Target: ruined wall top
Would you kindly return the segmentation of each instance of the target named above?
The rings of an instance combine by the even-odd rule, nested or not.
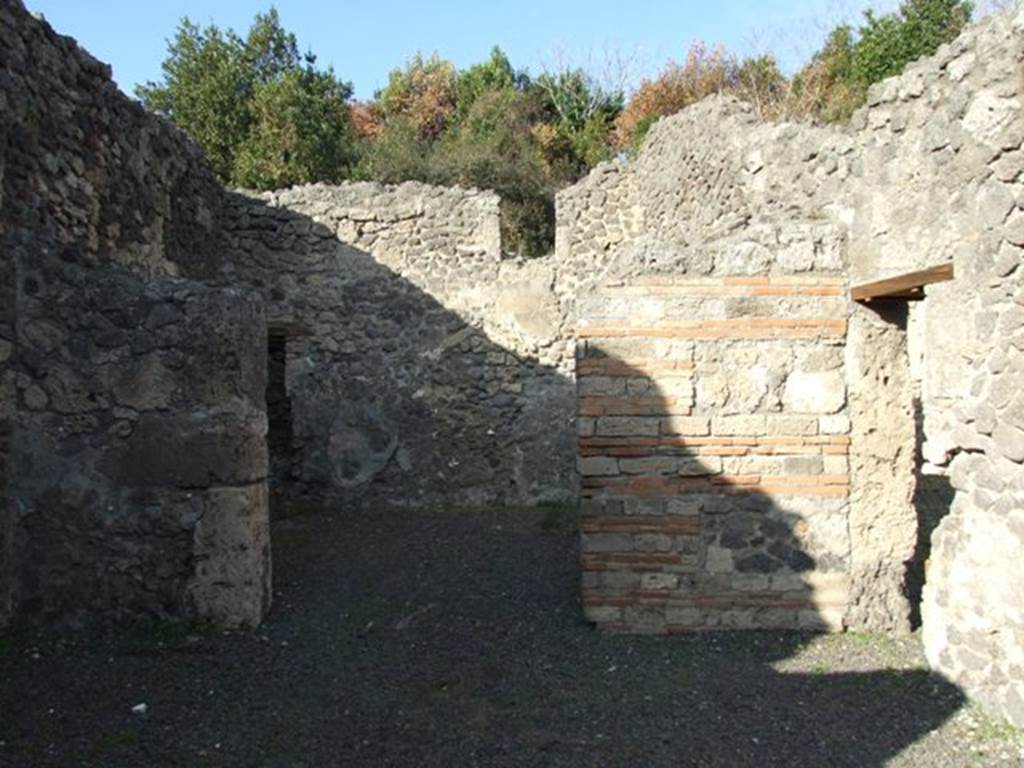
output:
[[[18,0],[0,0],[0,46],[5,62],[0,74],[0,177],[3,187],[2,226],[7,253],[14,257],[18,248],[45,249],[67,261],[90,264],[115,262],[144,272],[189,276],[213,274],[217,267],[220,187],[198,146],[182,132],[120,92],[111,79],[110,67],[93,58],[72,39],[58,34],[44,21],[32,17]]]
[[[844,127],[759,122],[750,107],[729,97],[712,97],[655,124],[636,159],[605,164],[558,196],[558,254],[564,261],[588,261],[614,274],[662,270],[701,274],[837,270],[848,266],[853,281],[925,267],[954,259],[960,251],[977,249],[964,235],[977,232],[978,221],[991,230],[1003,224],[1014,203],[994,182],[1016,179],[1020,172],[1022,127],[1018,115],[1024,10],[985,18],[931,56],[911,65],[903,74],[872,86],[866,103]],[[994,236],[982,244],[986,250],[997,245]],[[769,260],[765,248],[778,254]]]
[[[680,272],[694,275],[788,273],[814,270],[834,273],[843,267],[841,235],[837,227],[821,211],[821,200],[834,198],[849,172],[850,140],[841,134],[811,126],[759,123],[748,106],[730,97],[712,97],[654,125],[639,155],[632,161],[603,164],[579,184],[560,193],[558,200],[558,256],[581,269],[587,263],[613,281],[648,272]]]
[[[266,232],[267,221],[292,222],[281,235],[286,238],[309,238],[316,229],[374,257],[380,263],[397,270],[415,269],[428,270],[431,262],[447,262],[440,267],[446,279],[476,271],[495,272],[501,257],[499,198],[494,192],[454,187],[439,187],[416,182],[388,185],[372,182],[348,182],[336,185],[313,184],[267,193],[240,192],[230,196],[232,220],[227,229],[238,232],[262,218]],[[246,242],[239,255],[244,258]]]

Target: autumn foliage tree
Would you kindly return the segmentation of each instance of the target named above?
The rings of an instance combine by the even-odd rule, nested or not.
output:
[[[642,82],[633,97],[616,119],[612,139],[616,148],[625,149],[637,147],[652,123],[661,117],[675,113],[711,94],[733,91],[736,87],[739,67],[734,57],[721,46],[710,48],[702,43],[696,43],[689,50],[683,64],[671,60],[657,77]]]
[[[539,255],[551,249],[554,236],[554,195],[558,189],[578,179],[597,162],[613,154],[607,137],[623,100],[621,94],[603,91],[583,70],[565,68],[533,79],[524,71],[515,69],[501,48],[494,48],[487,59],[462,70],[440,57],[415,55],[404,68],[395,69],[373,102],[355,105],[352,119],[362,140],[361,159],[356,170],[357,177],[385,181],[417,180],[431,183],[481,187],[495,190],[501,195],[503,246],[509,252],[525,256]]]
[[[405,67],[393,70],[390,74],[387,86],[377,94],[376,102],[386,119],[398,118],[409,121],[424,138],[438,138],[444,131],[456,112],[456,69],[450,62],[435,55],[424,59],[418,52]]]

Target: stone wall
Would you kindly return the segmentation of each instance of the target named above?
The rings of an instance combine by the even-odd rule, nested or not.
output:
[[[843,344],[848,306],[841,276],[808,273],[770,276],[633,279],[626,285],[605,287],[583,304],[578,332],[582,347],[578,365],[580,471],[583,476],[583,596],[587,616],[606,629],[668,632],[712,628],[842,628],[849,587],[850,545],[847,527],[849,421],[846,415]]]
[[[223,193],[194,142],[168,124],[117,91],[107,68],[11,0],[0,0],[0,180],[0,396],[0,491],[0,624],[16,611],[75,622],[86,616],[207,616],[230,623],[258,623],[269,599],[263,435],[264,320],[255,298],[239,291],[206,287],[222,271],[219,214]]]
[[[919,267],[953,261],[956,279],[929,291],[926,300],[915,307],[921,357],[919,406],[922,416],[923,461],[929,471],[946,471],[956,493],[950,510],[933,533],[922,607],[925,646],[930,663],[1002,717],[1024,726],[1024,595],[1019,553],[1024,542],[1024,449],[1024,402],[1018,394],[1024,385],[1021,244],[1024,122],[1021,115],[1024,12],[1019,11],[970,28],[960,39],[902,77],[874,89],[866,120],[864,201],[853,221],[854,274],[899,272],[904,261]],[[879,183],[904,178],[899,195],[885,197]]]
[[[1024,547],[1024,275],[1019,264],[1011,272],[995,267],[979,285],[979,294],[963,309],[974,325],[975,341],[965,352],[971,380],[970,394],[956,407],[953,440],[958,447],[950,466],[950,477],[956,493],[950,513],[942,521],[934,535],[923,604],[925,650],[931,663],[996,713],[1024,726],[1024,567],[1020,558]]]
[[[844,271],[853,285],[953,261],[956,280],[928,288],[926,300],[910,308],[885,303],[850,307],[844,370],[852,423],[849,497],[850,589],[844,624],[870,630],[907,631],[912,617],[908,573],[929,542],[918,540],[914,469],[950,475],[957,500],[934,534],[923,608],[925,638],[932,664],[1003,714],[1020,724],[1024,669],[1020,663],[1019,566],[1010,552],[1019,549],[1019,403],[1011,393],[1019,389],[1019,290],[1024,122],[1021,118],[1024,13],[1020,10],[975,24],[931,57],[871,89],[868,104],[840,129],[758,124],[743,105],[713,98],[656,124],[636,161],[605,166],[559,197],[559,254],[568,262],[589,262],[593,273],[616,278],[625,273],[753,275],[804,269]]]
[[[864,396],[893,409],[888,423],[906,425],[916,410],[920,451],[916,459],[926,473],[945,473],[957,493],[931,538],[922,608],[923,632],[929,662],[998,714],[1024,726],[1024,593],[1019,554],[1024,543],[1024,476],[1020,467],[1024,457],[1024,401],[1016,395],[1024,385],[1021,297],[1024,150],[1024,120],[1021,115],[1024,56],[1024,9],[969,27],[960,38],[906,72],[871,89],[868,107],[853,118],[858,163],[843,208],[850,225],[850,270],[854,283],[952,261],[956,279],[927,289],[927,298],[911,308],[910,339],[920,382],[916,390],[900,354],[903,330],[891,317],[884,330],[890,341],[865,339],[865,345],[889,356],[887,388],[869,387]],[[869,474],[891,511],[906,507],[914,492],[908,426],[889,427],[888,455]],[[903,532],[905,513],[877,528]],[[890,533],[885,535],[906,553],[909,542]]]
[[[277,487],[284,492],[392,502],[403,506],[440,502],[471,505],[495,501],[525,503],[570,496],[574,489],[572,433],[572,329],[567,319],[569,302],[556,291],[557,274],[550,258],[530,261],[502,259],[497,198],[493,193],[409,183],[393,187],[353,182],[335,187],[317,185],[257,196],[233,195],[227,213],[232,281],[259,289],[267,305],[269,322],[285,339],[285,397],[292,422],[273,459]]]
[[[56,260],[36,265],[29,278],[37,286],[19,303],[20,355],[28,370],[16,419],[13,466],[25,569],[19,592],[24,610],[45,618],[74,622],[92,615],[118,619],[141,615],[161,617],[208,616],[230,624],[258,624],[269,599],[269,533],[266,516],[266,464],[264,400],[264,323],[261,309],[250,296],[230,289],[209,289],[189,281],[152,279],[114,270],[85,269]]]
[[[673,342],[664,354],[692,368],[693,402],[672,405],[692,409],[661,421],[658,431],[599,435],[601,420],[580,419],[580,470],[608,472],[606,477],[584,477],[584,588],[590,617],[617,630],[670,631],[732,626],[843,628],[851,595],[872,587],[855,583],[849,535],[849,430],[845,341],[851,305],[846,296],[845,227],[827,212],[851,175],[850,138],[807,126],[762,125],[738,102],[716,97],[656,124],[635,162],[604,167],[559,197],[559,234],[571,259],[589,263],[606,287],[581,313],[581,335],[588,336],[584,356],[628,355],[627,348],[650,343],[639,338],[613,344],[590,336],[595,323],[629,336],[637,324]],[[591,362],[579,360],[581,414],[592,386],[637,386],[646,362],[620,382],[589,382]],[[658,527],[690,526],[669,543]],[[656,379],[650,379],[656,402],[668,397]],[[629,420],[623,430],[650,426]],[[653,453],[634,460],[636,450]]]
[[[1005,229],[1020,225],[1014,203],[1021,158],[1020,92],[1021,33],[1013,16],[999,14],[967,29],[962,36],[930,58],[912,65],[903,76],[885,81],[871,89],[869,107],[857,113],[853,122],[857,144],[855,173],[842,205],[841,215],[850,222],[850,270],[853,283],[954,261],[958,281],[928,288],[928,300],[911,307],[919,339],[910,339],[921,348],[921,400],[924,434],[923,458],[935,465],[944,465],[955,446],[951,438],[953,408],[969,391],[969,378],[960,352],[973,344],[971,322],[949,322],[949,318],[963,316],[964,292],[980,280],[993,261],[1012,266],[1020,257],[1002,235]]]
[[[907,71],[872,88],[868,106],[856,114],[851,124],[856,162],[849,185],[835,211],[849,226],[850,275],[853,283],[953,262],[956,276],[954,282],[928,287],[926,300],[910,307],[909,325],[889,312],[862,308],[851,326],[851,349],[864,351],[866,367],[853,366],[862,388],[865,419],[853,414],[866,439],[853,442],[862,447],[861,480],[854,479],[855,498],[864,497],[865,506],[889,509],[888,519],[878,520],[871,513],[850,521],[853,528],[880,533],[892,547],[892,564],[906,558],[914,545],[906,527],[916,516],[924,520],[949,512],[923,508],[919,491],[917,511],[913,510],[915,463],[931,476],[950,473],[950,459],[971,447],[959,431],[963,403],[976,394],[971,369],[979,340],[995,316],[984,308],[988,289],[1015,270],[1021,259],[1015,229],[1024,218],[1018,208],[1024,127],[1020,115],[1021,62],[1024,46],[1019,10],[1015,15],[997,15],[967,29],[962,36]],[[952,550],[941,542],[960,525],[952,515],[928,541],[918,542],[918,551],[932,551],[924,607],[926,636],[951,630],[928,605],[951,586],[938,587],[933,579]],[[904,615],[906,608],[890,601],[887,608],[878,603],[879,617]],[[966,676],[932,653],[933,665],[965,682]],[[912,370],[902,351],[908,344],[912,353]],[[899,581],[899,573],[891,572],[885,579]],[[1010,688],[1024,686],[1019,675]],[[966,513],[962,499],[953,507]],[[917,435],[908,426],[916,419]],[[980,516],[971,526],[983,526]]]
[[[16,327],[16,274],[13,260],[0,253],[0,628],[13,612],[16,549],[14,540],[17,526],[13,502],[10,497],[10,451],[14,424],[16,393],[13,361]],[[3,116],[7,112],[5,92],[0,88],[0,211],[4,208],[5,179],[5,151],[10,124]],[[0,219],[0,238],[4,232],[3,223]]]
[[[304,187],[264,196],[224,193],[192,141],[118,92],[104,66],[10,0],[0,0],[0,527],[0,625],[17,611],[72,621],[88,616],[200,616],[234,624],[256,624],[270,603],[265,405],[270,404],[274,478],[281,491],[406,504],[528,502],[564,497],[574,490],[572,412],[577,401],[578,467],[582,476],[584,595],[588,617],[611,630],[667,631],[734,626],[853,628],[901,633],[911,627],[909,570],[922,549],[915,507],[915,469],[949,475],[956,499],[933,535],[922,611],[930,663],[1002,715],[1024,725],[1024,621],[1019,552],[1024,539],[1023,260],[1024,250],[1024,122],[1021,117],[1024,11],[989,18],[905,73],[871,88],[868,104],[843,128],[762,124],[738,101],[714,97],[655,125],[636,159],[605,164],[558,198],[556,253],[530,262],[502,257],[497,197],[477,190],[361,184]],[[849,303],[848,285],[950,262],[957,277],[914,306]]]

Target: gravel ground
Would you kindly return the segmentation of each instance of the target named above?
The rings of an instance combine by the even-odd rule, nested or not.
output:
[[[1024,740],[967,705],[957,689],[927,674],[916,637],[901,642],[859,635],[823,637],[786,633],[728,633],[666,638],[601,635],[580,619],[576,546],[571,515],[556,509],[500,509],[475,512],[308,513],[277,522],[274,529],[276,604],[268,621],[255,633],[220,634],[180,625],[156,625],[111,633],[25,634],[0,639],[0,766],[685,766],[1024,766]]]

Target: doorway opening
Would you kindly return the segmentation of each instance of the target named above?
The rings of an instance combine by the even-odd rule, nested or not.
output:
[[[288,359],[290,334],[286,329],[272,325],[268,327],[267,344],[267,372],[266,405],[268,425],[267,435],[269,482],[272,500],[279,498],[291,478],[293,435],[292,403],[288,393]],[[278,505],[272,503],[272,510]]]

